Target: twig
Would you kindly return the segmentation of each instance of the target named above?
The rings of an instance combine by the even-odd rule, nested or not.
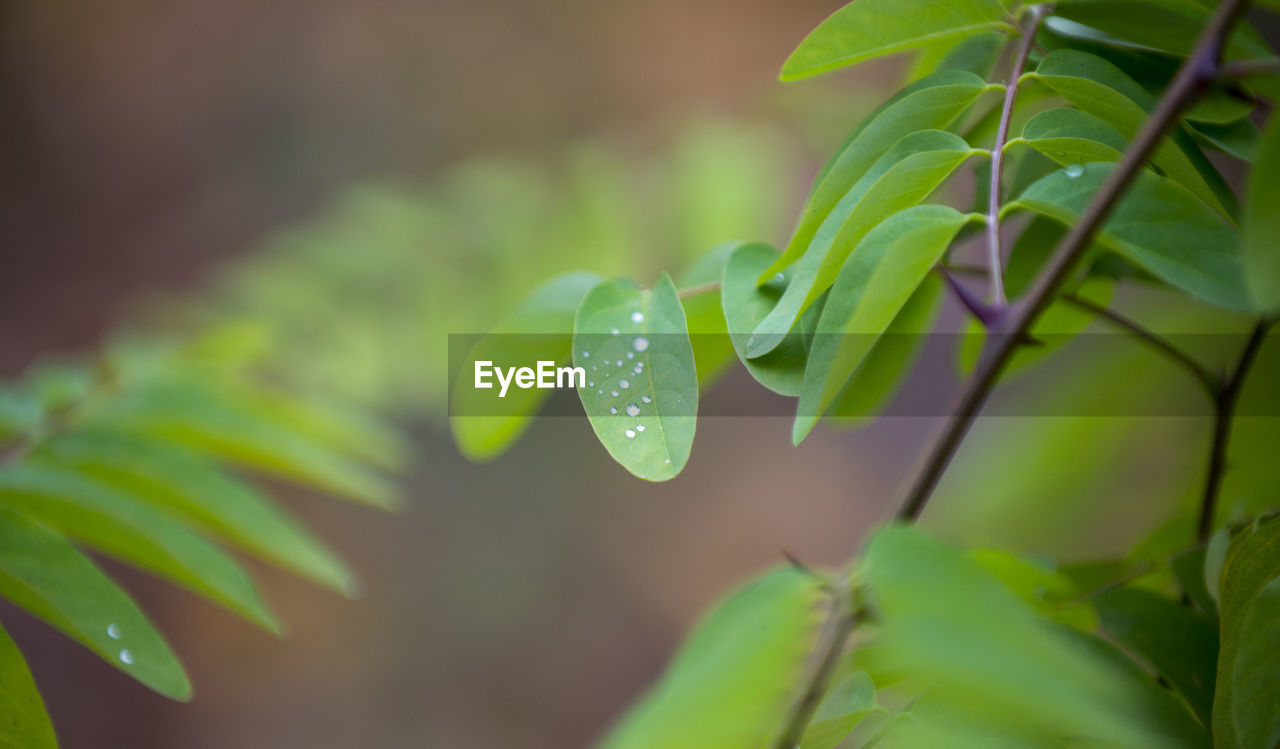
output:
[[[1216,78],[1223,41],[1249,6],[1249,0],[1223,0],[1193,50],[1160,100],[1154,112],[1080,218],[1059,244],[1048,264],[1024,299],[1016,303],[989,340],[972,377],[932,445],[906,494],[897,514],[900,519],[913,521],[920,515],[950,462],[1023,336],[1071,275],[1096,232],[1169,130],[1177,124],[1180,115]]]
[[[692,297],[714,292],[719,290],[722,284],[720,281],[715,281],[691,286],[677,290],[677,296],[681,299],[686,299]]]
[[[1222,482],[1226,466],[1226,455],[1235,410],[1244,381],[1266,337],[1269,321],[1264,320],[1257,323],[1234,370],[1222,379],[1215,402],[1214,429],[1208,468],[1197,528],[1197,540],[1204,543],[1212,532]]]
[[[846,588],[840,587],[835,591],[831,611],[815,654],[816,658],[804,690],[793,707],[783,730],[773,745],[774,749],[793,749],[798,746],[814,714],[825,694],[828,685],[834,673],[846,641],[858,623],[861,613],[853,608],[850,593]]]
[[[1001,116],[992,153],[986,224],[988,243],[988,266],[991,279],[993,302],[998,307],[1004,306],[1006,300],[1004,287],[999,218],[1005,143],[1008,139],[1014,107],[1019,87],[1019,81],[1024,71],[1044,9],[1037,4],[1030,9],[1031,17],[1016,55],[1006,88]]]
[[[1220,77],[1224,79],[1229,79],[1268,74],[1280,74],[1280,56],[1258,59],[1235,60],[1224,63],[1221,68]]]

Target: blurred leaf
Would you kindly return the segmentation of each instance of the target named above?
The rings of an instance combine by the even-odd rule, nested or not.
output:
[[[1200,612],[1208,615],[1216,622],[1218,614],[1216,600],[1210,593],[1206,583],[1205,574],[1206,546],[1198,546],[1177,555],[1171,561],[1171,568],[1182,592],[1199,608]]]
[[[588,291],[575,316],[572,351],[574,364],[584,369],[597,386],[577,389],[595,433],[612,457],[635,476],[656,482],[676,477],[688,460],[695,432],[698,395],[696,365],[683,309],[671,278],[664,274],[652,289],[641,289],[627,280],[604,281]]]
[[[1259,309],[1270,311],[1280,310],[1280,210],[1276,210],[1280,202],[1280,117],[1273,115],[1267,128],[1249,184],[1244,230],[1244,261],[1247,279],[1254,304]]]
[[[810,33],[785,62],[780,75],[782,81],[793,81],[877,57],[953,38],[959,38],[991,30],[1009,28],[1009,15],[1000,0],[965,0],[959,3],[934,0],[855,0],[836,12]]]
[[[57,749],[57,740],[43,701],[20,650],[0,626],[0,715],[6,716],[0,723],[0,746],[12,749]]]
[[[191,697],[190,685],[182,667],[163,639],[129,597],[60,535],[8,508],[0,507],[0,582],[1,595],[87,647],[109,663],[162,695],[185,701]]]
[[[925,78],[901,90],[862,121],[822,169],[795,231],[782,256],[760,276],[759,282],[764,283],[775,274],[804,255],[829,214],[880,157],[906,135],[923,130],[948,128],[984,92],[990,89],[989,84],[977,75],[964,71],[946,71]]]
[[[458,449],[472,460],[488,460],[498,456],[522,435],[552,391],[538,388],[512,388],[508,390],[497,414],[486,409],[485,403],[496,397],[497,390],[483,390],[472,387],[476,361],[489,361],[502,368],[535,366],[537,361],[553,361],[559,364],[570,361],[574,314],[588,291],[603,279],[594,273],[579,271],[559,275],[538,286],[508,315],[472,347],[458,372],[452,395],[450,424]]]
[[[790,281],[791,269],[779,272],[777,277],[762,285],[757,285],[756,280],[763,268],[768,267],[779,255],[777,250],[763,243],[742,243],[735,248],[725,267],[722,296],[723,310],[733,347],[748,372],[764,387],[786,396],[799,395],[808,353],[807,330],[812,328],[804,324],[811,316],[806,314],[781,344],[765,356],[749,358],[745,355],[754,338],[753,332],[759,323],[776,305]]]
[[[1177,184],[1155,174],[1143,172],[1138,177],[1095,238],[1098,243],[1127,257],[1166,281],[1206,301],[1232,309],[1248,309],[1237,233],[1224,221]],[[1115,165],[1091,162],[1078,170],[1062,169],[1031,186],[1006,209],[1027,208],[1068,225],[1077,220]]]
[[[755,329],[755,342],[747,350],[747,357],[763,356],[778,346],[801,314],[833,284],[845,261],[869,232],[886,219],[922,201],[948,178],[964,161],[977,152],[958,136],[941,130],[927,130],[906,135],[880,157],[848,191],[826,217],[803,256],[791,266],[792,279],[776,306]]]
[[[180,518],[180,519],[297,574],[347,594],[354,593],[356,583],[351,572],[338,557],[294,519],[251,486],[223,472],[197,454],[176,446],[115,431],[89,428],[70,431],[51,437],[40,446],[39,454],[88,477],[95,477]]]
[[[247,572],[229,556],[176,521],[129,494],[79,476],[76,472],[31,457],[21,462],[0,467],[0,502],[118,559],[158,575],[222,605],[270,631],[280,632],[280,625],[261,598]]]
[[[1218,659],[1217,686],[1213,707],[1213,729],[1215,745],[1225,748],[1275,746],[1280,740],[1280,651],[1276,647],[1276,632],[1280,630],[1280,519],[1273,518],[1253,523],[1232,539],[1222,571],[1220,609],[1221,646]]]
[[[1103,629],[1120,644],[1149,664],[1186,700],[1203,725],[1210,726],[1218,645],[1218,635],[1215,623],[1206,617],[1152,591],[1129,587],[1104,591],[1093,598]]]
[[[1063,0],[1055,6],[1055,15],[1153,49],[1182,54],[1189,53],[1212,14],[1212,4],[1193,0]],[[1252,57],[1270,55],[1270,49],[1260,35],[1246,24],[1241,24],[1227,46],[1227,57]]]
[[[791,566],[774,569],[727,597],[696,625],[657,684],[628,713],[602,743],[602,749],[759,749],[773,737],[798,694],[798,684],[817,643],[824,619],[824,596],[819,579]]]
[[[856,371],[877,341],[941,257],[968,217],[946,206],[927,205],[910,208],[893,216],[872,230],[853,252],[840,272],[831,296],[819,320],[804,380],[793,431],[793,442],[801,442]]]
[[[1123,71],[1103,58],[1075,50],[1056,50],[1047,55],[1032,75],[1082,110],[1107,123],[1127,139],[1134,137],[1148,118],[1148,112],[1154,103],[1153,97]],[[1228,216],[1234,216],[1237,210],[1235,198],[1221,177],[1185,134],[1176,132],[1153,154],[1152,161],[1173,180],[1181,184],[1212,207]]]
[[[876,705],[876,686],[865,672],[858,671],[844,679],[830,689],[819,705],[800,742],[800,749],[834,749],[872,712],[883,709]]]

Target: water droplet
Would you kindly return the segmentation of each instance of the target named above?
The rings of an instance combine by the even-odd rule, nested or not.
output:
[[[634,417],[638,416],[640,410],[638,406],[634,402],[626,407],[626,412],[629,416]]]
[[[666,465],[667,464],[670,464],[670,460],[669,458],[665,460]]]
[[[782,281],[786,278],[782,272],[779,272],[775,274],[774,279],[776,281]]]
[[[120,650],[118,657],[120,661],[127,665],[130,665],[134,663],[134,657],[131,651],[128,648]]]
[[[629,389],[630,385],[629,381],[625,380],[620,380],[618,384],[620,388],[625,389]]]
[[[602,389],[598,389],[597,392],[599,394],[603,394],[603,390]]]
[[[646,404],[651,402],[651,398],[647,395],[642,395],[641,398],[642,402],[646,403]]]
[[[634,359],[635,354],[633,353],[635,352],[627,352],[626,356],[627,356],[628,359]]]
[[[633,346],[636,352],[644,352],[649,347],[649,343],[648,339],[642,336],[639,336],[634,339]]]
[[[620,330],[616,328],[615,328],[611,330],[611,334],[617,336],[615,335],[620,335]]]
[[[756,341],[756,337],[752,334],[748,339],[746,344],[748,348],[753,347]]]
[[[589,381],[588,384],[589,387],[593,387],[595,385],[594,381]]]
[[[623,365],[623,361],[621,360],[616,360],[616,366],[620,367]]]
[[[1085,166],[1078,164],[1071,164],[1065,168],[1064,173],[1069,178],[1076,178],[1082,176],[1085,172]]]
[[[610,409],[610,413],[615,415],[619,412],[618,411],[616,407],[611,407]]]
[[[630,318],[633,323],[642,323],[645,318],[644,314],[639,311],[636,311],[631,314]]]
[[[646,429],[644,425],[637,425],[636,429],[638,430],[636,431],[642,432]]]
[[[613,390],[612,392],[611,390],[611,395],[614,397],[618,397],[619,393],[617,390]]]
[[[634,429],[627,429],[623,432],[625,436],[630,439],[635,437],[637,433]]]
[[[121,639],[121,632],[117,624],[112,623],[108,625],[106,632],[108,636],[113,639]]]
[[[590,356],[590,352],[585,350],[581,352],[582,357],[585,358],[589,358]]]

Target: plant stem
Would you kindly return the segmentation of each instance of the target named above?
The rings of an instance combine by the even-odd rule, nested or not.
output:
[[[1223,64],[1221,71],[1221,78],[1234,78],[1247,77],[1255,75],[1280,74],[1280,57],[1271,57],[1267,58],[1231,61]]]
[[[1223,41],[1249,6],[1249,0],[1222,0],[1195,47],[1158,103],[1156,109],[1075,225],[1063,239],[1025,298],[1014,305],[990,338],[970,380],[933,443],[904,498],[896,517],[909,522],[918,518],[1021,339],[1071,275],[1093,237],[1166,134],[1178,121],[1180,115],[1216,78]]]
[[[852,607],[850,591],[840,585],[834,592],[833,609],[827,620],[809,677],[805,681],[806,687],[791,710],[783,731],[772,745],[774,749],[793,749],[798,746],[814,714],[826,692],[827,687],[834,673],[845,643],[861,618],[861,613]]]
[[[986,225],[988,242],[988,261],[992,287],[993,303],[1001,307],[1006,302],[1003,280],[1003,270],[999,219],[1005,144],[1008,139],[1014,107],[1019,87],[1019,81],[1024,71],[1044,9],[1038,5],[1031,8],[1031,17],[1014,60],[1009,81],[1006,86],[1003,106],[992,154]]]
[[[677,290],[677,295],[679,299],[684,299],[718,291],[723,283],[719,281],[713,281],[705,283],[691,286]]]
[[[1226,454],[1229,442],[1233,418],[1243,383],[1265,339],[1270,322],[1264,320],[1257,323],[1234,370],[1222,378],[1215,402],[1214,429],[1208,468],[1201,505],[1196,537],[1199,542],[1206,542],[1212,531],[1222,482],[1226,467]]]

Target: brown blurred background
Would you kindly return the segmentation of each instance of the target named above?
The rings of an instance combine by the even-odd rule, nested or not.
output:
[[[0,371],[12,375],[43,352],[91,348],[150,296],[201,293],[211,273],[245,256],[278,229],[319,216],[333,196],[357,180],[413,185],[475,155],[535,153],[606,133],[640,151],[695,115],[775,122],[801,144],[796,180],[776,185],[777,199],[794,212],[823,149],[853,123],[895,81],[896,61],[816,84],[840,95],[793,94],[774,79],[789,50],[840,2],[680,1],[369,0],[357,3],[273,0],[75,2],[18,0],[0,5],[0,232]],[[857,433],[822,433],[794,450],[785,420],[704,420],[688,471],[670,484],[646,485],[610,462],[581,419],[545,419],[503,459],[482,467],[462,460],[439,421],[407,419],[417,447],[406,513],[394,518],[285,491],[292,505],[348,558],[366,583],[362,599],[348,601],[263,569],[268,594],[292,632],[279,641],[175,589],[111,565],[169,636],[189,667],[198,697],[186,706],[159,698],[24,615],[4,609],[5,624],[27,653],[66,748],[576,747],[585,745],[656,674],[694,615],[727,586],[789,552],[813,564],[834,564],[846,558],[886,504],[926,433],[928,421],[901,417]]]

